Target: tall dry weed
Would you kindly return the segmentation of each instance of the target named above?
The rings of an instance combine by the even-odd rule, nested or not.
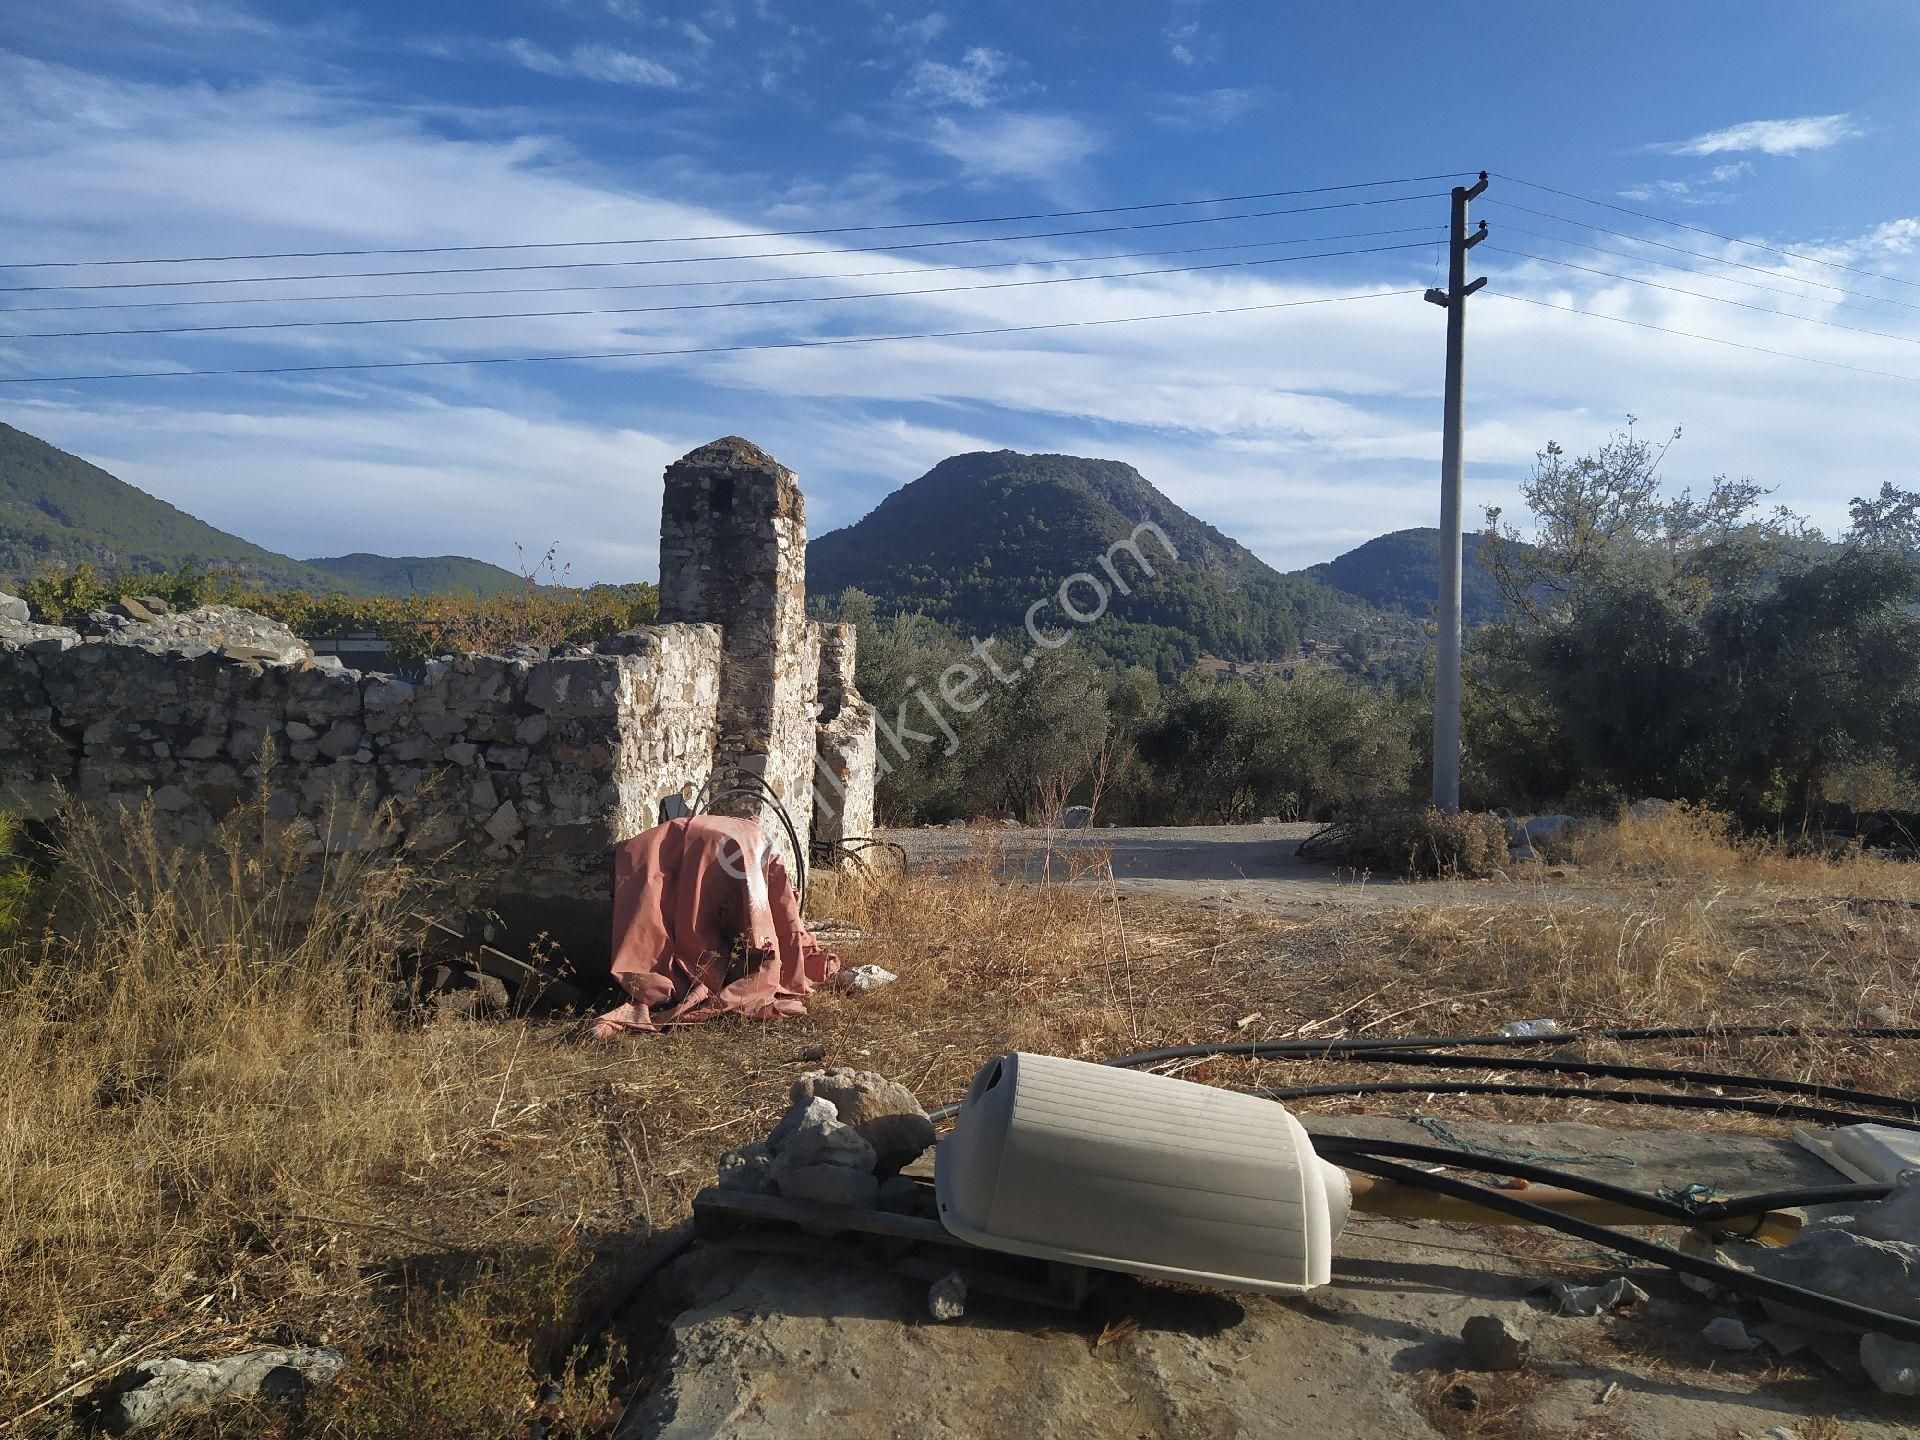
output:
[[[414,1145],[428,1115],[420,1067],[394,1063],[399,1036],[385,988],[416,882],[403,863],[372,850],[313,858],[256,810],[239,811],[201,849],[172,849],[159,840],[150,812],[107,823],[75,811],[65,825],[56,929],[14,942],[0,957],[0,1240],[9,1297],[0,1310],[0,1393],[35,1390],[119,1319],[166,1312],[190,1330],[217,1330],[221,1314],[265,1307],[299,1290],[325,1288],[324,1257],[276,1254],[288,1217],[361,1180],[385,1159]]]

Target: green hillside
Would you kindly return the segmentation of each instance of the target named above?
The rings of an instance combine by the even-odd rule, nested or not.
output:
[[[176,571],[184,566],[236,572],[263,587],[370,596],[465,591],[484,596],[521,583],[519,576],[501,567],[459,556],[391,557],[362,553],[305,561],[274,552],[216,528],[88,463],[12,426],[0,422],[0,585],[27,580],[47,568],[87,564],[105,575]]]
[[[1380,607],[1424,617],[1432,613],[1438,590],[1439,530],[1422,527],[1391,532],[1368,541],[1330,561],[1297,573]],[[1462,606],[1464,622],[1470,627],[1497,618],[1501,603],[1498,588],[1481,560],[1482,536],[1468,532],[1463,542]]]
[[[47,566],[87,563],[102,571],[172,570],[186,564],[235,569],[270,586],[334,589],[329,578],[299,562],[217,529],[90,464],[16,428],[0,423],[0,578],[20,580]]]
[[[1086,644],[1120,662],[1144,664],[1176,674],[1203,654],[1242,660],[1278,660],[1295,652],[1303,627],[1339,600],[1313,578],[1280,575],[1234,540],[1175,505],[1130,466],[1115,461],[1000,451],[953,456],[892,494],[857,524],[821,536],[808,547],[809,589],[828,598],[851,586],[874,596],[882,613],[917,612],[976,636],[1021,629],[1029,606],[1046,600],[1042,625],[1059,625],[1057,593],[1063,580],[1081,571],[1108,580],[1100,560],[1143,521],[1158,525],[1172,543],[1175,559],[1148,533],[1140,542],[1156,573],[1145,579],[1132,558],[1121,552],[1113,561],[1132,593],[1112,595],[1110,612],[1096,624],[1073,628]],[[1096,600],[1084,584],[1072,596],[1083,610]]]
[[[524,578],[502,567],[460,556],[394,557],[358,552],[347,555],[308,559],[305,565],[326,575],[339,588],[358,594],[402,596],[462,591],[484,596],[521,586]]]

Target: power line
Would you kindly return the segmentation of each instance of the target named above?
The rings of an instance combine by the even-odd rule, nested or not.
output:
[[[1805,292],[1715,273],[1646,256],[1597,245],[1548,232],[1543,232],[1512,224],[1503,224],[1500,234],[1512,233],[1572,246],[1583,250],[1630,260],[1636,263],[1750,288],[1800,300],[1810,301],[1842,308],[1869,311],[1871,307],[1825,296],[1810,295]],[[1881,303],[1904,306],[1908,303],[1889,299]],[[1859,294],[1863,292],[1842,291],[1841,294]],[[1909,307],[1920,309],[1920,304]]]
[[[583,285],[546,285],[435,290],[390,291],[308,296],[249,296],[171,301],[132,301],[74,305],[13,306],[0,308],[0,315],[276,304],[301,304],[342,301],[534,294],[588,293],[821,282],[892,277],[915,278],[926,274],[1003,269],[1029,265],[1071,264],[1235,251],[1286,245],[1442,231],[1444,226],[1425,225],[1206,246],[1087,255],[1041,256],[1011,260],[807,275],[777,275]]]
[[[1727,235],[1685,222],[1506,175],[1499,175],[1501,179],[1532,189],[1543,191],[1669,226],[1790,258],[1913,288],[1920,288],[1919,282],[1746,239]]]
[[[348,372],[443,367],[652,358],[865,345],[904,341],[981,337],[1230,315],[1421,294],[1419,289],[1398,289],[1297,300],[1101,319],[1062,321],[987,328],[660,349],[392,361],[324,363],[280,366],[13,377],[0,377],[0,385]]]
[[[1800,323],[1809,323],[1868,336],[1919,345],[1920,338],[1868,329],[1814,317],[1794,315],[1762,305],[1727,297],[1716,296],[1655,281],[1513,249],[1493,243],[1487,248],[1506,254],[1613,280],[1640,285],[1674,294],[1710,301]]]
[[[989,282],[977,285],[954,285],[838,294],[683,303],[663,305],[449,315],[342,318],[50,332],[0,332],[0,339],[81,338],[112,336],[192,334],[358,326],[652,314],[903,298],[1199,273],[1232,268],[1249,268],[1424,248],[1444,242],[1433,240],[1392,245],[1121,272]]]
[[[509,251],[805,237],[866,232],[879,232],[1087,217],[1150,210],[1185,208],[1455,179],[1469,172],[1447,173],[1192,199],[1151,202],[1086,209],[781,230],[760,230],[681,236],[347,249],[217,255],[23,262],[0,261],[0,269],[83,268],[155,264],[224,263],[241,261]]]
[[[1362,208],[1443,197],[1445,192],[1427,192],[1409,195],[1174,220],[1048,231],[993,237],[968,237],[856,247],[828,247],[806,250],[609,261],[586,261],[394,270],[132,282],[109,282],[80,285],[41,285],[0,287],[0,293],[76,292],[273,283],[296,281],[612,268],[809,257],[815,255],[869,254],[999,243],[1018,240],[1058,238],[1203,225],[1352,208]]]
[[[1920,384],[1920,376],[1887,372],[1755,345],[1560,304],[1508,292],[1491,292],[1498,299],[1513,301],[1570,314],[1599,319],[1650,331],[1717,344],[1731,348],[1882,378]]]
[[[1489,198],[1488,203],[1636,243],[1720,265],[1744,270],[1778,279],[1791,278],[1803,284],[1878,303],[1912,309],[1920,309],[1915,303],[1855,290],[1811,277],[1784,275],[1781,270],[1711,255],[1573,218],[1531,208],[1511,202]]]

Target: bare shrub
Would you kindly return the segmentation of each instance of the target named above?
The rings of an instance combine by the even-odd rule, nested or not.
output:
[[[1506,834],[1498,818],[1490,814],[1470,812],[1451,814],[1432,808],[1424,810],[1385,809],[1364,812],[1340,825],[1345,865],[1392,876],[1469,877],[1482,876],[1499,867],[1507,858]]]

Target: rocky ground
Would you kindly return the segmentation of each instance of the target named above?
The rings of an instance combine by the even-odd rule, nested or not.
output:
[[[975,1296],[957,1321],[931,1319],[924,1285],[872,1268],[699,1249],[662,1275],[634,1315],[636,1345],[651,1350],[654,1378],[619,1432],[630,1440],[815,1436],[1092,1437],[1432,1436],[1625,1437],[1845,1436],[1878,1440],[1913,1434],[1918,1401],[1885,1397],[1838,1372],[1784,1382],[1770,1350],[1725,1351],[1701,1333],[1711,1320],[1741,1313],[1735,1301],[1698,1296],[1658,1269],[1630,1267],[1594,1247],[1528,1232],[1357,1217],[1340,1241],[1332,1285],[1297,1300],[1189,1289],[1106,1276],[1076,1313]],[[1699,1182],[1737,1193],[1833,1180],[1826,1168],[1787,1140],[1671,1131],[1614,1131],[1577,1123],[1506,1126],[1460,1122],[1462,1139],[1590,1160],[1568,1166],[1638,1187]],[[1558,1314],[1544,1287],[1555,1278],[1586,1286],[1630,1272],[1648,1298],[1593,1317]],[[1486,1370],[1460,1339],[1473,1317],[1491,1317],[1528,1344],[1524,1368]],[[1314,1129],[1431,1140],[1409,1122],[1369,1117],[1322,1117]]]

